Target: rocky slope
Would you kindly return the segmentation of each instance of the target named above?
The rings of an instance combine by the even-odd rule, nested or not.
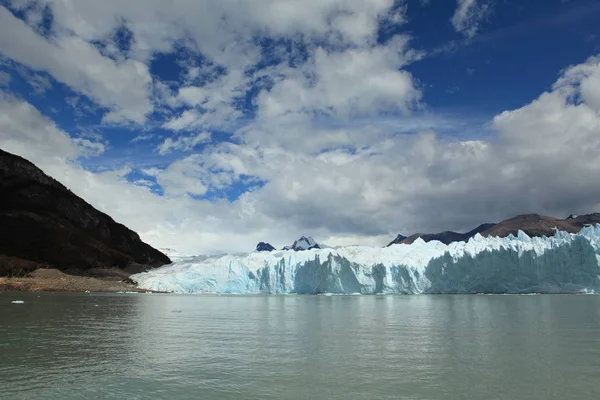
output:
[[[571,233],[578,233],[583,227],[600,223],[600,213],[594,213],[580,216],[573,216],[563,219],[535,214],[529,214],[517,216],[513,218],[505,220],[482,232],[483,237],[492,236],[505,237],[511,234],[516,235],[519,230],[523,231],[531,237],[542,236],[553,236],[556,230],[565,231]]]
[[[137,233],[116,222],[109,216],[97,210],[27,160],[4,151],[0,150],[0,275],[23,275],[36,269],[41,265],[75,273],[85,274],[95,268],[120,268],[132,273],[170,263],[170,259],[164,254],[141,241]]]

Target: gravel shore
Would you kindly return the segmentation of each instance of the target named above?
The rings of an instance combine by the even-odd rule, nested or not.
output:
[[[0,277],[0,291],[17,291],[40,292],[143,292],[147,291],[139,289],[134,285],[123,281],[122,277],[116,276],[106,276],[101,278],[69,275],[55,269],[39,269],[23,277]]]

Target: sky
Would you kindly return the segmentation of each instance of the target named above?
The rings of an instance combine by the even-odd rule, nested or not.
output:
[[[399,234],[471,229],[480,224],[532,212],[560,217],[600,211],[600,2],[591,0],[127,0],[0,0],[0,148],[27,158],[97,208],[139,233],[150,245],[195,254],[252,251],[260,240],[282,248],[303,234],[331,246],[358,244],[383,246]]]

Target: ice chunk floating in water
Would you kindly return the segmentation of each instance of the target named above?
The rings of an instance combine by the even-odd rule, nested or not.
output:
[[[552,237],[531,238],[524,233],[503,238],[475,236],[467,242],[456,242],[449,245],[436,241],[426,243],[420,239],[409,245],[398,244],[385,248],[355,246],[337,249],[315,249],[302,252],[284,251],[266,253],[257,252],[242,256],[194,257],[182,259],[174,264],[130,277],[143,289],[183,293],[295,293],[302,294],[335,293],[389,294],[452,293],[587,293],[600,291],[600,225],[584,228],[578,235],[559,231]]]

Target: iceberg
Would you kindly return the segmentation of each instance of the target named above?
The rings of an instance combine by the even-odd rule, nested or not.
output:
[[[600,225],[586,227],[576,234],[557,231],[552,237],[530,237],[523,232],[503,238],[476,236],[465,242],[456,242],[446,245],[438,241],[426,242],[419,238],[412,244],[397,244],[383,248],[360,246],[337,248],[313,249],[300,252],[288,251],[256,252],[243,255],[206,256],[182,258],[170,265],[131,276],[141,289],[178,293],[295,294],[428,294],[473,293],[596,293],[600,291]]]

